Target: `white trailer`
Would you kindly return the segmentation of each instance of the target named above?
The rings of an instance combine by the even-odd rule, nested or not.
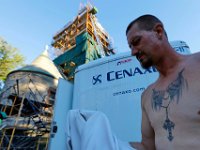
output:
[[[72,85],[63,80],[59,80],[59,83],[56,96],[54,119],[54,124],[52,127],[52,132],[51,134],[53,138],[50,142],[49,148],[53,150],[56,148],[56,144],[62,146],[64,150],[65,145],[63,143],[66,139],[64,132],[65,131],[64,127],[66,123],[65,119],[66,113],[69,109],[83,109],[96,110],[105,113],[109,120],[113,131],[119,139],[126,141],[141,141],[141,94],[147,86],[156,80],[158,76],[158,73],[156,69],[152,67],[148,69],[143,69],[138,62],[135,57],[131,56],[131,52],[127,52],[96,60],[78,67],[75,74],[75,78],[74,85]],[[171,44],[175,50],[183,54],[189,54],[190,52],[189,48],[185,42],[181,41],[172,41]],[[53,128],[55,131],[55,127],[57,127],[58,132],[53,132]]]

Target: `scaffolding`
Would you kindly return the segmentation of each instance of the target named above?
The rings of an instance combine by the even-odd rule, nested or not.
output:
[[[16,149],[28,150],[32,149],[37,150],[42,150],[47,149],[50,132],[53,109],[53,106],[55,98],[55,90],[54,88],[39,84],[35,82],[31,74],[27,74],[19,79],[17,79],[15,83],[4,89],[0,96],[0,107],[1,111],[6,113],[8,117],[2,121],[2,123],[0,126],[0,148],[5,150]],[[42,85],[44,90],[48,91],[46,95],[42,94],[40,90]]]
[[[69,22],[53,36],[52,46],[57,49],[59,49],[63,52],[67,51],[71,49],[76,46],[76,42],[75,37],[79,35],[84,32],[88,32],[91,37],[97,42],[100,47],[101,45],[103,49],[102,50],[103,55],[110,55],[115,53],[111,47],[111,43],[110,38],[108,34],[98,21],[96,16],[95,15],[97,12],[98,11],[96,7],[94,7],[90,4],[88,4],[80,10],[78,14],[74,20]]]
[[[57,58],[55,58],[54,62],[62,71],[68,78],[69,80],[73,80],[74,78],[74,72],[76,68],[78,66],[93,60],[107,56],[113,55],[116,53],[115,52],[112,46],[112,42],[110,37],[103,27],[101,25],[98,20],[96,16],[97,10],[98,12],[97,8],[88,3],[86,6],[79,10],[78,14],[73,21],[68,22],[68,23],[53,36],[53,40],[51,44],[57,53]],[[75,52],[70,52],[73,51]]]

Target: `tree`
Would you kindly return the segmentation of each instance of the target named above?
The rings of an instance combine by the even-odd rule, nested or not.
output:
[[[19,53],[18,49],[13,47],[9,44],[2,38],[0,36],[0,85],[1,83],[0,88],[2,85],[2,84],[5,80],[9,72],[10,72],[16,68],[23,65],[25,58],[24,60],[24,56]]]

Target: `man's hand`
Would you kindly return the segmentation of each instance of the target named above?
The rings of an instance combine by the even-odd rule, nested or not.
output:
[[[146,150],[144,146],[143,147],[142,143],[138,142],[129,142],[130,145],[134,148],[138,150]]]

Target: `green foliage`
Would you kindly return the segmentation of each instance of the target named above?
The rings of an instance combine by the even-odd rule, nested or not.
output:
[[[24,61],[24,57],[19,53],[18,49],[17,49],[13,47],[9,44],[2,38],[0,36],[0,80],[5,81],[6,78],[8,73],[15,69],[16,68],[23,65]]]

